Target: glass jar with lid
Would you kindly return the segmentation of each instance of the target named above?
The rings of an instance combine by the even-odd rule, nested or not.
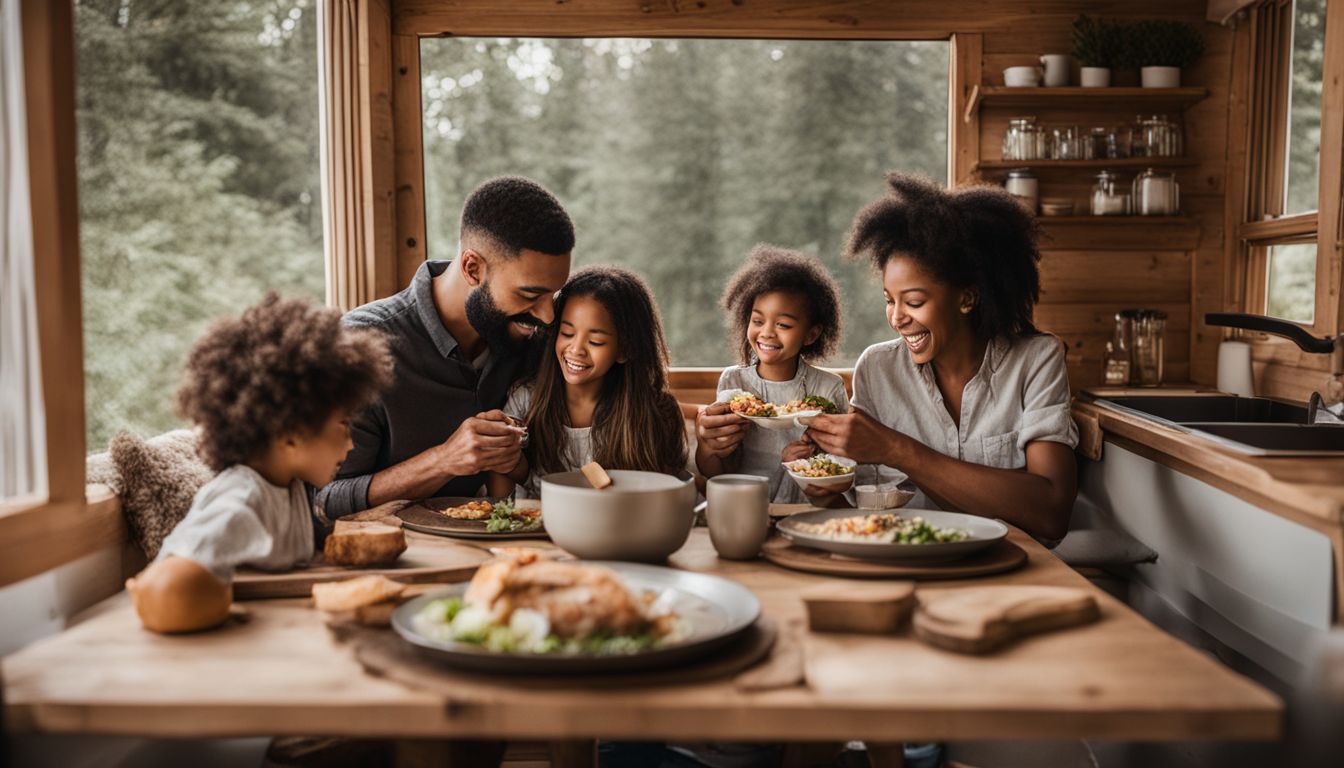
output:
[[[1037,211],[1039,197],[1039,189],[1038,180],[1028,168],[1009,170],[1005,184],[1006,191],[1018,198],[1033,214]]]
[[[1130,197],[1121,184],[1117,173],[1109,170],[1104,170],[1097,174],[1095,183],[1092,188],[1091,205],[1091,211],[1093,215],[1125,215],[1130,213]]]
[[[1037,123],[1034,116],[1011,118],[1003,140],[1002,159],[1007,160],[1030,160],[1043,159],[1049,156],[1047,135],[1044,128]]]
[[[1131,129],[1131,156],[1175,157],[1183,154],[1183,131],[1179,124],[1169,119],[1167,115],[1160,114],[1147,116],[1139,115]]]
[[[1160,216],[1175,215],[1179,210],[1179,187],[1173,173],[1148,168],[1134,179],[1132,187],[1134,213],[1139,215]]]

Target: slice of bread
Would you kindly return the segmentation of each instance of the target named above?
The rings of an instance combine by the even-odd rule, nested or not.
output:
[[[312,593],[315,607],[320,610],[330,612],[354,611],[359,608],[392,601],[405,590],[406,585],[379,575],[369,575],[341,581],[313,584]]]
[[[407,547],[405,535],[401,528],[378,523],[348,523],[343,526],[338,522],[333,533],[328,536],[324,548],[324,556],[327,564],[349,566],[362,566],[392,563]]]

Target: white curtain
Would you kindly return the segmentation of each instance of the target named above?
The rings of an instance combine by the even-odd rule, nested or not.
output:
[[[34,261],[28,175],[23,56],[19,0],[0,0],[0,499],[47,493],[46,432],[41,386],[35,300]]]

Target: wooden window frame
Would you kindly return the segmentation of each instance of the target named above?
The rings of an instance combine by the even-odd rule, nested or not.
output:
[[[0,588],[98,550],[119,545],[127,535],[116,498],[104,488],[86,489],[82,322],[76,153],[73,3],[24,0],[20,5],[22,31],[29,180],[35,262],[35,295],[42,394],[45,412],[48,488],[43,496],[0,500]]]
[[[1341,198],[1344,151],[1344,83],[1337,74],[1344,70],[1344,2],[1327,3],[1326,12],[1317,211],[1283,215],[1291,85],[1293,5],[1289,0],[1272,0],[1253,10],[1238,39],[1249,55],[1238,57],[1234,77],[1244,84],[1245,122],[1240,127],[1248,149],[1243,194],[1238,213],[1235,238],[1230,238],[1240,295],[1235,297],[1250,312],[1265,312],[1268,299],[1268,256],[1271,246],[1306,243],[1317,244],[1313,322],[1298,324],[1317,336],[1339,334],[1344,308],[1341,302]],[[1291,342],[1273,337],[1253,340],[1259,360],[1269,365],[1324,371],[1329,363],[1323,356],[1301,353]],[[1314,382],[1306,381],[1301,383],[1310,391]]]

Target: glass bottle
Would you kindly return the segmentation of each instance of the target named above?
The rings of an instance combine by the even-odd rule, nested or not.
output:
[[[1092,188],[1091,211],[1092,215],[1124,215],[1129,213],[1129,195],[1121,191],[1118,175],[1114,171],[1104,170],[1096,175],[1096,182]]]
[[[1130,380],[1131,363],[1126,341],[1125,324],[1118,314],[1113,340],[1108,342],[1105,347],[1104,370],[1104,383],[1109,386],[1126,386]]]

